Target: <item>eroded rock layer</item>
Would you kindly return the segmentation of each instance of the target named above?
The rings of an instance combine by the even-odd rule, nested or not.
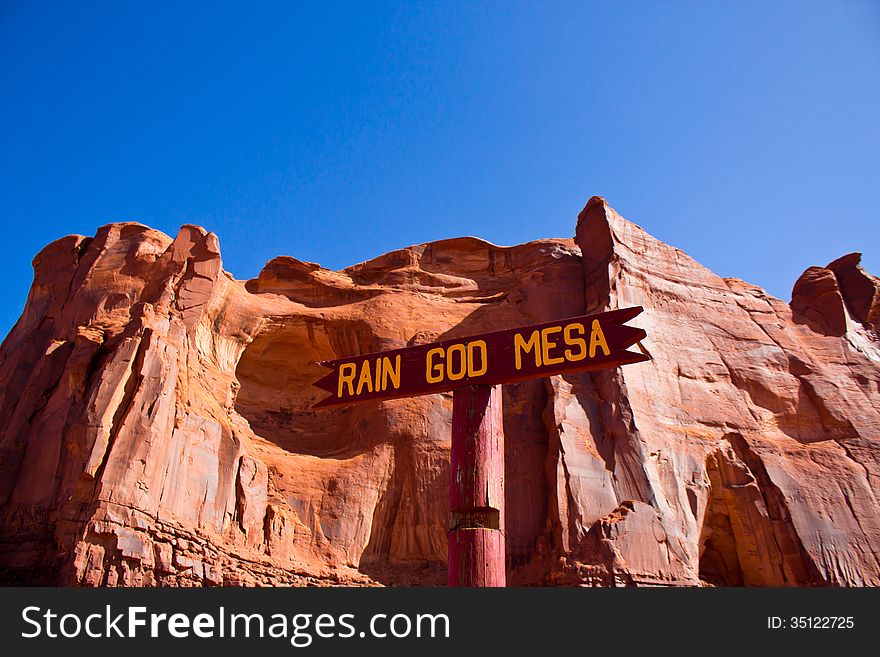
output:
[[[322,393],[309,385],[324,373],[316,361],[635,305],[647,309],[635,322],[649,333],[641,347],[652,361],[605,372],[531,381],[503,387],[506,460],[508,582],[513,585],[880,585],[880,281],[860,268],[858,253],[807,270],[795,286],[790,305],[740,280],[719,278],[680,251],[651,237],[595,196],[578,217],[575,239],[548,239],[508,248],[467,237],[406,248],[339,272],[284,256],[270,261],[256,279],[239,282],[223,271],[217,237],[188,225],[174,239],[136,223],[107,225],[94,237],[68,236],[47,246],[34,260],[35,279],[22,316],[0,349],[0,578],[4,582],[95,585],[442,584],[445,572],[451,395],[447,394],[311,411]]]

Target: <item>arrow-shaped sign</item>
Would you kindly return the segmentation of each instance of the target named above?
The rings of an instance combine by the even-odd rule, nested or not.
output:
[[[626,349],[646,337],[645,330],[624,325],[643,311],[641,306],[483,334],[323,362],[319,364],[334,370],[312,385],[331,393],[328,397],[314,405],[314,409],[370,400],[384,400],[443,392],[467,385],[493,385],[515,382],[531,378],[609,368],[649,360],[649,356]]]

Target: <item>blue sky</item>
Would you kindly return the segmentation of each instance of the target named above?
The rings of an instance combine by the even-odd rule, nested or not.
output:
[[[869,270],[880,275],[880,2],[543,2],[345,3],[317,6],[291,2],[0,2],[0,335],[5,335],[20,313],[32,278],[31,258],[46,243],[71,232],[92,235],[100,224],[136,220],[173,235],[182,223],[197,223],[219,234],[226,269],[239,278],[254,277],[269,258],[285,254],[337,269],[410,244],[459,235],[476,235],[502,245],[573,234],[576,215],[590,195],[603,194],[618,211],[723,275],[744,278],[787,300],[794,280],[804,268],[859,249]]]

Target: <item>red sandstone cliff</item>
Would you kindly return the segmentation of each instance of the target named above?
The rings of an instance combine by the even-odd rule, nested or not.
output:
[[[174,238],[134,223],[105,225],[94,238],[68,236],[47,246],[34,260],[35,279],[23,315],[0,348],[0,580],[5,582],[121,585],[443,583],[451,395],[437,395],[316,412],[308,409],[322,394],[309,385],[325,372],[314,361],[626,306],[643,305],[647,311],[632,323],[647,329],[650,362],[607,372],[538,380],[505,387],[508,580],[512,585],[579,584],[880,585],[880,281],[861,270],[856,254],[807,270],[796,284],[790,306],[737,279],[723,279],[621,218],[598,197],[579,215],[575,240],[548,239],[505,249],[468,237],[410,247],[336,273],[289,257],[275,258],[253,281],[237,282],[223,271],[217,237],[188,225]]]

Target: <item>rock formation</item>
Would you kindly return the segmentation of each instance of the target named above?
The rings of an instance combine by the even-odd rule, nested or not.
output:
[[[217,237],[196,226],[184,226],[174,239],[137,223],[110,224],[91,238],[70,235],[47,246],[34,260],[34,281],[22,316],[0,348],[0,580],[6,583],[107,585],[438,584],[445,582],[450,394],[311,411],[322,393],[309,385],[324,373],[315,361],[634,305],[647,309],[634,323],[649,332],[641,346],[653,360],[611,371],[505,385],[508,582],[512,585],[880,585],[880,281],[860,269],[858,253],[804,272],[789,305],[740,280],[719,278],[679,250],[659,242],[594,196],[578,217],[575,239],[549,239],[503,248],[469,237],[409,247],[338,272],[288,257],[277,257],[253,280],[238,282],[223,270]]]

